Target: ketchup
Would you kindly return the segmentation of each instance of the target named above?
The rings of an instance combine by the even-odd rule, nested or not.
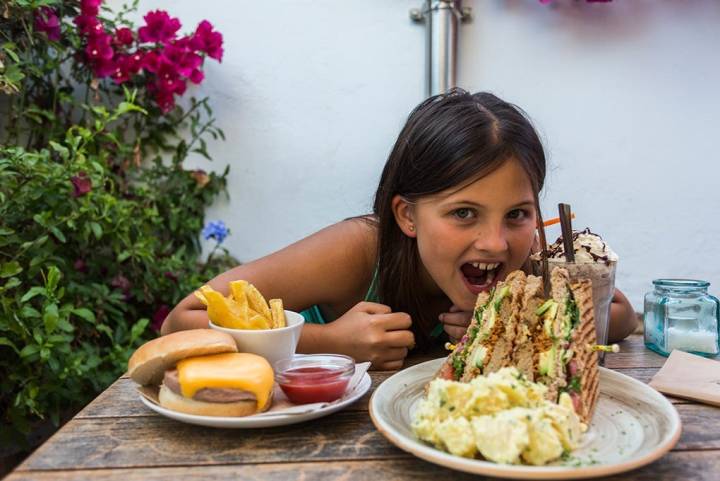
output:
[[[350,376],[340,376],[341,370],[322,367],[300,367],[290,369],[283,373],[283,378],[278,384],[291,402],[295,404],[303,404],[319,402],[330,402],[339,399],[345,391],[350,380]]]

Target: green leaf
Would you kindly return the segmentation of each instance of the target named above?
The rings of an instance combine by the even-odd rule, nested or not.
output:
[[[47,292],[54,292],[57,286],[59,281],[62,276],[58,268],[54,265],[49,268],[46,286]]]
[[[24,359],[25,358],[36,355],[39,352],[40,348],[38,345],[32,344],[30,345],[26,345],[20,352],[20,357]]]
[[[73,325],[66,319],[61,318],[58,323],[58,328],[63,331],[66,332],[73,332],[75,329]]]
[[[31,306],[29,305],[25,305],[20,311],[20,313],[21,317],[30,319],[31,318],[37,318],[41,317],[41,316],[40,312]]]
[[[17,261],[11,261],[3,264],[0,268],[0,278],[6,278],[14,276],[18,274],[24,270]]]
[[[3,236],[11,235],[15,233],[15,232],[13,229],[9,228],[0,227],[0,235]]]
[[[2,45],[2,48],[7,54],[14,62],[19,63],[20,59],[16,53],[15,50],[17,48],[16,44],[15,44],[11,42],[7,42]]]
[[[57,327],[59,319],[58,306],[55,304],[49,304],[46,308],[43,316],[43,320],[45,327],[46,333],[51,333],[55,331]]]
[[[102,237],[103,231],[102,227],[99,223],[95,222],[91,222],[90,225],[91,229],[95,236],[98,240]]]
[[[83,319],[89,322],[95,323],[96,319],[95,314],[90,310],[86,308],[77,308],[72,310],[73,314],[74,314]]]
[[[120,252],[117,257],[117,262],[121,263],[127,259],[132,255],[129,251],[125,250],[121,252]]]
[[[24,303],[28,301],[34,297],[40,294],[44,295],[45,297],[47,294],[46,289],[43,287],[36,286],[31,288],[26,292],[26,293],[20,300],[21,303]]]
[[[97,330],[106,334],[110,340],[114,340],[113,333],[112,331],[107,325],[103,324],[97,324],[96,328]]]
[[[55,151],[61,156],[61,158],[65,160],[69,158],[69,156],[70,152],[68,148],[54,141],[50,140],[49,144],[53,149]]]
[[[6,337],[0,337],[0,346],[4,345],[7,346],[11,347],[15,352],[19,354],[20,352],[16,346],[11,340]]]
[[[147,116],[147,111],[144,109],[134,104],[127,102],[121,102],[117,107],[115,115],[117,116],[122,115],[129,112],[139,112]]]
[[[133,326],[131,330],[130,339],[130,343],[133,343],[143,334],[149,323],[149,319],[143,318],[136,322]]]
[[[55,226],[50,226],[49,229],[52,234],[62,243],[66,243],[66,238],[62,232]]]
[[[6,290],[14,288],[22,284],[22,282],[16,277],[11,277],[5,284],[2,288],[1,290]]]

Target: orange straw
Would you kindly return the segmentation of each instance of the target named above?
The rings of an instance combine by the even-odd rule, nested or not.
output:
[[[560,217],[555,217],[557,218],[548,219],[550,220],[545,221],[543,225],[546,227],[554,225],[560,223]],[[573,219],[575,218],[575,214],[573,213],[571,213],[571,219]]]

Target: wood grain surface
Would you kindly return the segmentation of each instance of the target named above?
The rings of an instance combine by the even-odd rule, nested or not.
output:
[[[116,479],[125,481],[165,479],[254,480],[326,480],[334,479],[375,481],[379,479],[399,480],[482,479],[430,464],[400,450],[386,440],[374,427],[367,412],[370,393],[393,372],[371,371],[372,385],[371,392],[345,410],[318,420],[284,427],[248,430],[214,429],[179,423],[155,414],[140,403],[133,382],[125,376],[121,377],[61,429],[7,477],[7,481],[34,480]],[[683,435],[673,451],[658,461],[642,469],[607,479],[669,480],[676,479],[719,480],[720,458],[720,408],[672,398],[683,421]],[[607,356],[606,366],[646,383],[666,359],[645,349],[640,335],[635,334],[621,344],[622,353]],[[407,366],[442,356],[442,350],[410,357]]]

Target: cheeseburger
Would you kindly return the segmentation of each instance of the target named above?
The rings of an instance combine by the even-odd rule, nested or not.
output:
[[[271,404],[274,381],[273,369],[263,357],[247,353],[238,353],[234,339],[228,334],[208,329],[197,329],[177,332],[149,341],[136,350],[129,360],[128,371],[131,378],[140,385],[159,386],[159,402],[161,406],[184,413],[209,416],[246,416],[267,410]]]

